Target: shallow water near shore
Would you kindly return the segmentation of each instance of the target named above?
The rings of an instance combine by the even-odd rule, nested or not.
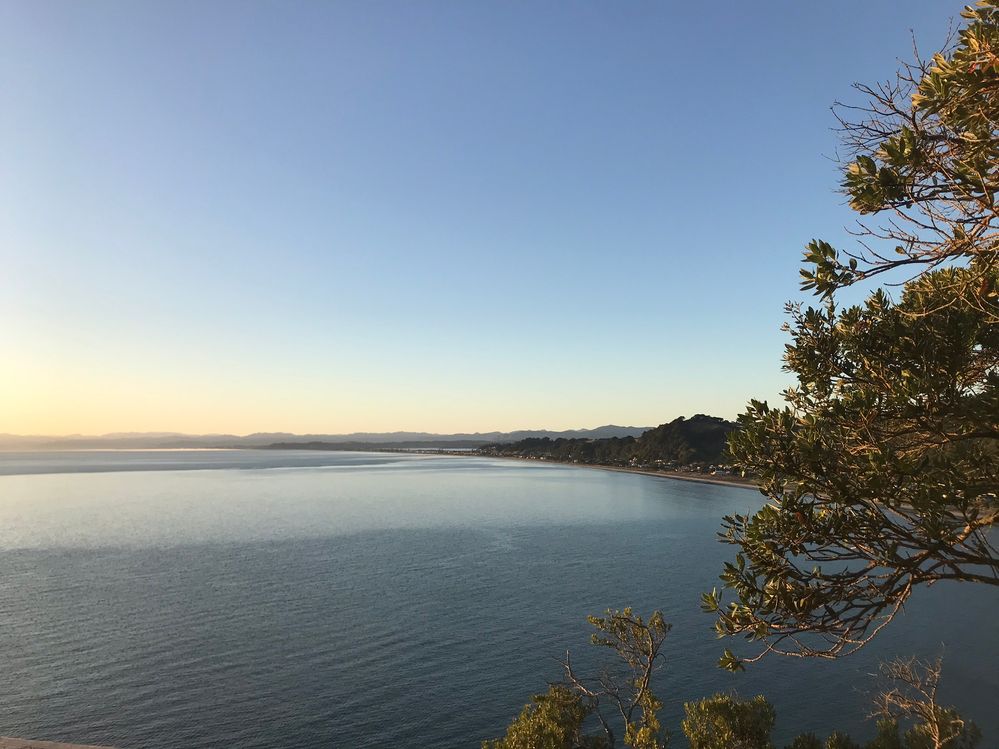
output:
[[[986,729],[986,747],[999,739],[995,702],[999,694],[999,597],[980,586],[950,585],[919,592],[905,614],[866,651],[837,663],[774,660],[733,676],[713,667],[721,648],[697,602],[700,593],[715,584],[721,561],[733,552],[714,540],[722,514],[755,509],[762,498],[751,490],[568,467],[476,458],[352,453],[232,451],[89,451],[0,455],[0,667],[0,734],[149,749],[228,747],[477,747],[481,739],[499,735],[529,697],[559,675],[555,659],[570,647],[584,665],[590,659],[585,616],[610,607],[660,608],[674,625],[657,690],[666,704],[665,721],[676,729],[682,701],[722,690],[766,694],[778,710],[778,742],[800,731],[846,729],[866,738],[869,676],[880,658],[898,654],[936,655],[945,648],[945,696]]]

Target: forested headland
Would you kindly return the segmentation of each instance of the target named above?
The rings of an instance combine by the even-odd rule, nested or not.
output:
[[[706,470],[725,470],[730,461],[727,449],[727,440],[730,434],[738,428],[737,424],[715,416],[697,414],[690,418],[680,417],[645,432],[638,437],[616,437],[600,439],[570,438],[530,438],[508,443],[493,443],[478,449],[480,454],[593,465],[644,467],[667,470],[701,471]]]

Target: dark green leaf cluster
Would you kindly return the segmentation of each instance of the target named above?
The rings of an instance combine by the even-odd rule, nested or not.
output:
[[[860,88],[872,98],[865,120],[843,124],[848,144],[857,154],[845,171],[844,188],[857,212],[892,214],[886,230],[868,229],[867,237],[895,242],[897,261],[878,254],[841,256],[830,244],[817,240],[808,245],[802,285],[825,298],[819,308],[790,305],[785,367],[797,377],[797,385],[785,391],[783,408],[752,400],[729,442],[734,464],[758,477],[768,502],[757,514],[725,517],[722,540],[740,547],[735,561],[726,565],[720,578],[735,600],[726,603],[718,589],[703,596],[703,607],[717,616],[716,627],[720,636],[741,635],[762,647],[744,661],[726,650],[719,665],[733,670],[770,652],[801,656],[835,657],[862,647],[895,616],[916,587],[945,579],[999,585],[999,570],[993,528],[999,515],[999,268],[995,198],[999,184],[999,4],[988,0],[964,12],[969,22],[952,51],[903,69],[898,87]],[[834,300],[838,288],[903,265],[915,270],[896,303],[883,289],[875,289],[863,304],[840,309]]]
[[[556,438],[541,437],[526,439],[511,443],[490,444],[480,448],[479,452],[488,455],[495,455],[538,458],[560,462],[611,465],[625,465],[634,454],[637,440],[633,437],[596,439],[576,438]]]
[[[754,401],[741,419],[742,429],[732,434],[730,448],[737,465],[757,475],[770,502],[754,515],[725,517],[723,539],[741,547],[735,561],[726,565],[721,578],[738,599],[724,608],[718,590],[704,597],[704,608],[717,614],[719,635],[741,634],[782,652],[831,655],[858,647],[897,611],[916,585],[949,578],[999,584],[993,539],[989,534],[999,511],[999,327],[985,320],[979,310],[947,292],[969,270],[951,269],[932,272],[909,284],[899,305],[878,291],[864,305],[838,311],[830,304],[824,309],[793,310],[786,360],[800,382],[785,394],[788,405],[779,409]],[[731,668],[739,663],[726,656],[724,665]]]
[[[590,643],[613,652],[625,678],[616,678],[608,671],[585,678],[576,673],[567,653],[564,681],[551,687],[546,695],[536,696],[511,725],[503,739],[483,743],[483,749],[613,748],[618,730],[623,727],[624,745],[633,749],[665,749],[670,737],[658,718],[663,704],[653,691],[653,675],[664,656],[661,649],[671,628],[658,610],[646,621],[628,608],[587,618],[595,629]],[[875,716],[880,716],[875,737],[863,746],[839,731],[822,740],[810,733],[798,736],[786,749],[975,749],[982,735],[977,727],[952,708],[936,702],[942,670],[942,660],[927,662],[911,659],[896,659],[881,664],[882,689],[874,696]],[[723,693],[686,703],[681,728],[692,749],[773,749],[771,736],[776,720],[776,709],[761,695],[745,701]],[[583,732],[584,723],[599,723],[600,731],[589,734]],[[909,728],[901,735],[900,720]]]
[[[485,454],[538,458],[561,462],[601,465],[627,465],[634,462],[643,465],[685,465],[717,464],[727,460],[727,438],[738,425],[720,418],[699,414],[687,419],[681,417],[643,433],[638,439],[632,437],[603,439],[529,438],[517,442],[484,446],[480,451]]]
[[[717,694],[712,697],[684,704],[686,718],[682,722],[682,728],[692,749],[772,749],[770,737],[776,718],[776,710],[761,694],[748,701],[740,701],[728,695]]]
[[[599,717],[608,743],[613,745],[614,735],[608,721],[600,711],[601,703],[611,703],[624,725],[624,744],[633,749],[665,749],[669,738],[657,716],[663,705],[652,689],[652,678],[662,659],[661,648],[671,629],[660,611],[653,612],[647,622],[630,608],[620,611],[608,610],[603,617],[589,616],[588,621],[596,630],[591,637],[591,644],[610,649],[624,665],[624,679],[615,679],[607,670],[597,679],[595,686],[590,686],[575,674],[568,657],[565,664],[567,681],[588,697]]]
[[[824,742],[811,733],[797,736],[785,749],[973,749],[978,746],[981,736],[979,729],[971,722],[958,735],[938,743],[932,742],[925,725],[917,725],[907,730],[903,737],[897,721],[886,719],[878,722],[876,736],[870,742],[863,744],[856,742],[847,734],[840,732],[833,732]]]
[[[641,463],[652,464],[658,461],[684,464],[725,462],[727,458],[727,438],[738,427],[733,423],[720,418],[699,414],[687,419],[681,417],[646,432],[640,437],[636,446],[634,457]]]
[[[598,738],[587,738],[582,735],[582,724],[591,711],[578,693],[563,686],[553,684],[546,693],[533,696],[532,703],[525,706],[517,719],[510,724],[504,738],[482,742],[483,749],[584,749],[601,749],[606,745]]]
[[[652,689],[652,677],[664,658],[661,649],[671,627],[657,610],[646,621],[627,607],[621,611],[608,610],[602,617],[591,616],[587,619],[595,629],[591,642],[598,647],[609,648],[617,657],[614,669],[606,669],[596,676],[583,676],[576,673],[568,652],[564,661],[565,681],[551,686],[547,694],[534,697],[534,704],[526,706],[501,740],[483,742],[483,749],[612,749],[616,744],[616,735],[623,730],[624,745],[633,749],[665,749],[670,738],[658,719],[662,704]],[[588,718],[600,725],[599,733],[585,735],[581,729]]]
[[[927,269],[954,262],[965,265],[977,257],[982,268],[995,264],[997,251],[995,195],[999,188],[999,5],[995,0],[984,0],[962,12],[967,22],[952,49],[904,66],[895,81],[873,86],[855,86],[867,99],[866,105],[846,107],[850,119],[839,117],[845,147],[855,155],[845,166],[842,187],[853,209],[861,214],[883,214],[886,220],[878,226],[859,225],[864,240],[862,249],[841,255],[828,244],[817,239],[806,248],[803,287],[828,296],[836,289],[896,268]],[[977,289],[974,283],[954,292],[962,296]],[[887,244],[887,250],[877,249],[879,243]]]
[[[955,709],[949,708],[940,708],[936,720],[944,724],[958,725],[955,735],[941,742],[937,740],[930,726],[924,723],[916,725],[906,731],[903,745],[905,749],[951,749],[973,749],[978,746],[982,736],[980,729],[973,723],[963,721]]]
[[[771,734],[776,721],[776,710],[761,694],[749,700],[741,700],[729,695],[717,694],[712,697],[684,704],[686,716],[681,725],[692,749],[773,749]],[[784,749],[974,749],[980,743],[981,733],[973,723],[965,722],[951,708],[935,708],[951,722],[959,722],[961,727],[957,732],[940,740],[926,723],[916,723],[902,735],[898,722],[893,719],[878,720],[876,736],[868,743],[859,743],[842,731],[834,731],[824,741],[812,733],[800,734]]]

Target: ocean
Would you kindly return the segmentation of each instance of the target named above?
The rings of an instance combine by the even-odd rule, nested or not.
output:
[[[585,616],[631,605],[641,614],[659,608],[673,625],[665,650],[669,659],[656,684],[668,726],[678,735],[683,702],[720,691],[766,695],[777,708],[777,744],[800,732],[845,729],[864,739],[874,730],[866,716],[877,660],[896,655],[945,656],[943,698],[957,704],[986,731],[986,746],[999,741],[999,595],[983,586],[950,584],[917,591],[904,615],[863,652],[836,662],[771,659],[737,675],[714,667],[725,643],[714,638],[712,618],[699,610],[699,594],[716,584],[722,561],[735,552],[715,540],[722,515],[755,510],[763,500],[757,491],[567,466],[456,456],[290,451],[227,451],[96,451],[0,454],[0,674],[0,734],[138,749],[393,747],[477,747],[482,739],[499,736],[526,701],[559,675],[558,659],[570,648],[582,667],[598,667]]]

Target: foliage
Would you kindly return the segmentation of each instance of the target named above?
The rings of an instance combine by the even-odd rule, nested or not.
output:
[[[956,734],[939,744],[932,730],[934,726],[927,724],[916,725],[905,733],[905,749],[976,749],[983,735],[975,724],[971,723],[961,727]],[[938,720],[945,725],[951,725],[960,720],[959,714],[952,709],[942,709]]]
[[[726,603],[717,589],[703,596],[703,607],[716,615],[719,636],[741,635],[759,646],[755,655],[740,657],[726,649],[720,665],[735,670],[772,652],[801,657],[834,658],[860,649],[890,623],[916,588],[945,580],[999,585],[995,528],[999,513],[999,235],[999,0],[983,0],[963,13],[968,22],[949,51],[903,66],[894,81],[858,87],[867,103],[837,109],[848,158],[841,184],[859,220],[857,249],[841,251],[818,239],[807,246],[801,286],[822,297],[818,308],[790,305],[785,365],[798,378],[779,409],[754,400],[728,438],[731,457],[741,469],[759,477],[767,503],[755,515],[725,517],[722,540],[740,548],[720,578],[736,600]],[[630,746],[657,747],[665,742],[656,714],[662,704],[645,687],[668,627],[654,617],[647,625],[627,611],[592,620],[600,632],[594,640],[621,655],[631,675],[623,687],[606,675],[588,683],[576,678],[567,655],[567,684],[600,721],[610,748],[615,738],[599,705],[614,704],[627,727],[625,737]],[[877,695],[878,733],[865,749],[974,749],[981,737],[975,725],[936,700],[941,663],[897,660],[881,667],[889,685]],[[687,704],[682,727],[693,749],[768,749],[776,712],[761,695],[748,702],[717,695]],[[614,448],[613,455],[640,455],[644,443],[680,460],[691,445],[661,426],[657,435]],[[788,749],[852,749],[860,745],[837,731],[823,743],[811,733],[797,737]],[[843,308],[836,296],[858,282],[874,285],[863,303]],[[880,286],[908,273],[897,301]],[[596,455],[571,445],[566,455]]]
[[[604,617],[589,616],[588,621],[596,630],[591,637],[591,644],[611,649],[624,664],[625,674],[623,679],[606,670],[592,680],[582,678],[574,672],[569,652],[563,664],[567,684],[584,697],[600,722],[608,745],[614,747],[615,737],[610,718],[602,712],[604,705],[609,704],[624,726],[624,744],[635,749],[664,749],[668,743],[668,736],[657,717],[662,704],[652,690],[651,679],[664,657],[660,650],[671,628],[659,611],[654,611],[647,622],[627,608],[622,611],[608,610]]]
[[[847,734],[837,731],[831,734],[824,742],[813,733],[799,735],[784,749],[860,749],[861,745],[853,741]],[[899,737],[898,724],[892,720],[880,720],[878,724],[877,734],[872,741],[864,745],[864,749],[905,749]]]
[[[880,675],[889,685],[877,695],[875,714],[887,721],[911,720],[916,723],[905,733],[905,749],[974,749],[981,737],[981,733],[975,724],[962,718],[954,708],[938,704],[937,696],[942,670],[942,662],[939,658],[934,661],[922,661],[914,658],[897,659],[881,664]]]
[[[563,462],[577,462],[587,464],[626,465],[633,459],[643,464],[662,463],[689,464],[693,463],[710,464],[727,460],[726,442],[729,435],[737,426],[721,418],[698,414],[688,419],[681,417],[643,433],[638,439],[632,437],[597,439],[565,438],[529,438],[516,442],[483,446],[480,451],[487,454],[542,458]]]
[[[893,660],[881,664],[880,677],[885,682],[876,695],[873,717],[878,717],[876,738],[864,745],[864,749],[975,749],[982,735],[975,724],[962,718],[954,708],[943,706],[937,702],[937,694],[943,665],[940,658],[930,663],[911,658]],[[787,749],[861,749],[861,745],[842,732],[833,732],[823,745],[813,734],[799,736]],[[900,720],[910,724],[904,738],[900,738]]]
[[[610,648],[619,662],[616,676],[607,670],[587,679],[577,674],[568,653],[564,662],[565,681],[551,686],[547,694],[535,696],[509,728],[504,739],[483,742],[483,749],[615,749],[618,729],[623,726],[624,745],[636,749],[665,749],[669,738],[658,717],[663,705],[651,688],[652,677],[664,658],[661,650],[671,626],[655,611],[647,622],[627,609],[588,619],[596,629],[590,641],[596,646]],[[937,697],[942,668],[941,660],[926,662],[913,659],[896,659],[880,665],[882,683],[875,696],[872,717],[878,718],[876,735],[863,749],[976,749],[981,732],[953,708],[939,704]],[[721,693],[709,698],[686,703],[682,729],[692,749],[772,749],[770,737],[776,718],[775,710],[762,695],[745,701]],[[784,749],[860,749],[861,745],[842,732],[833,732],[824,742],[812,733],[799,735]],[[601,727],[597,734],[585,734],[582,727],[588,721]],[[907,727],[904,738],[900,738],[900,722]]]
[[[735,464],[759,476],[768,503],[754,515],[725,517],[722,539],[740,548],[720,578],[737,599],[725,605],[718,589],[703,596],[703,608],[717,615],[716,628],[720,636],[741,635],[762,645],[755,654],[741,659],[726,649],[719,665],[735,670],[770,653],[831,658],[859,650],[893,619],[916,587],[947,579],[999,585],[999,566],[992,529],[999,515],[999,254],[994,198],[999,181],[999,6],[991,0],[965,12],[969,22],[951,53],[905,67],[894,84],[859,88],[870,98],[857,123],[842,118],[844,137],[855,158],[846,166],[844,186],[856,211],[886,215],[884,227],[861,226],[863,251],[841,255],[824,241],[809,244],[803,285],[825,297],[819,309],[789,305],[791,339],[784,361],[799,383],[786,391],[784,408],[752,401],[729,442]],[[835,296],[840,288],[902,267],[915,273],[896,302],[878,288],[862,304],[839,309]],[[896,259],[872,248],[875,239],[895,244]]]
[[[862,241],[858,250],[838,254],[827,242],[813,241],[804,256],[814,269],[802,271],[804,287],[828,296],[841,287],[901,268],[916,272],[960,260],[982,270],[996,264],[996,205],[993,197],[999,188],[999,134],[997,128],[999,105],[999,2],[984,0],[961,13],[967,20],[951,50],[904,65],[894,80],[874,85],[855,84],[866,103],[858,106],[837,105],[843,145],[852,158],[845,166],[842,186],[854,210],[863,215],[881,214],[880,225],[858,224]],[[996,287],[976,288],[974,274],[954,294],[995,299]],[[890,251],[877,250],[872,245],[885,243]]]
[[[689,419],[681,417],[643,433],[637,442],[635,456],[642,463],[651,463],[658,461],[675,462],[683,464],[700,462],[705,463],[721,462],[727,459],[727,437],[737,427],[733,423],[719,418],[698,414]]]
[[[599,745],[595,743],[584,743],[581,733],[581,726],[590,711],[579,694],[561,685],[552,685],[547,693],[533,696],[532,703],[525,706],[519,716],[508,728],[504,738],[483,742],[482,749],[575,749],[586,746],[596,749]]]
[[[866,745],[866,749],[903,749],[903,744],[899,735],[899,726],[897,721],[893,718],[883,718],[877,721],[877,733],[874,739]]]
[[[588,464],[600,464],[625,465],[634,454],[637,440],[633,437],[597,439],[575,438],[563,438],[533,437],[510,443],[492,444],[481,447],[480,452],[492,455],[541,458],[562,462],[576,462]]]
[[[853,741],[847,734],[835,730],[827,739],[825,743],[825,749],[861,749],[860,745]]]
[[[823,742],[812,733],[798,735],[785,749],[823,749]]]
[[[717,694],[712,697],[684,704],[686,717],[682,722],[682,728],[692,749],[771,749],[770,736],[776,717],[776,711],[761,694],[751,700],[741,701],[728,695]]]
[[[550,687],[548,694],[534,697],[534,705],[528,705],[509,728],[504,739],[483,742],[483,749],[539,749],[560,748],[613,749],[616,743],[616,727],[623,726],[623,744],[634,749],[665,749],[669,738],[657,716],[663,705],[652,689],[652,678],[664,659],[662,647],[671,627],[657,610],[646,621],[627,607],[622,611],[608,610],[603,617],[589,616],[588,620],[595,629],[590,641],[594,645],[610,649],[619,661],[617,670],[605,670],[589,679],[577,674],[568,651],[564,663],[565,681]],[[583,735],[581,725],[591,715],[600,726],[600,735]]]

